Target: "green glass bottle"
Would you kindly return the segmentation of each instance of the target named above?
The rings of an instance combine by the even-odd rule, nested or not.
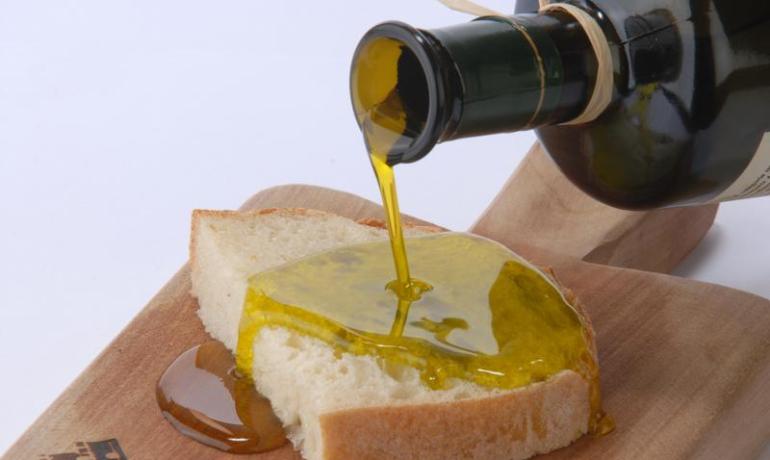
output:
[[[482,17],[467,23],[425,31],[397,22],[380,23],[365,34],[356,51],[351,74],[351,94],[357,114],[365,107],[399,107],[378,117],[399,136],[387,156],[390,164],[416,161],[428,154],[437,143],[469,136],[533,129],[561,170],[580,188],[601,201],[621,208],[638,209],[696,204],[770,194],[770,0],[578,0],[567,2],[591,16],[609,47],[612,91],[609,102],[594,120],[577,124],[569,123],[582,114],[594,92],[600,65],[589,37],[574,16],[558,10],[502,16]],[[396,47],[398,52],[378,53],[384,40]],[[475,153],[468,161],[483,161],[482,154]],[[397,82],[384,88],[384,80]]]

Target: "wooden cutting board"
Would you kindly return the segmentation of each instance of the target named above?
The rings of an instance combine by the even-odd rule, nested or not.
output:
[[[499,240],[541,265],[551,265],[565,284],[573,289],[586,306],[596,328],[605,406],[617,421],[617,430],[604,438],[585,438],[544,458],[615,459],[638,458],[653,459],[688,458],[741,459],[758,457],[770,438],[770,301],[731,289],[627,267],[665,272],[671,270],[700,240],[713,221],[716,207],[709,207],[637,213],[614,210],[591,200],[562,178],[536,147],[471,231]],[[185,265],[130,324],[4,455],[5,459],[75,460],[80,459],[243,459],[202,446],[178,434],[161,416],[155,404],[154,384],[165,368],[184,350],[207,339],[196,314],[196,301],[190,297],[189,271]],[[327,210],[352,218],[380,217],[382,212],[378,205],[352,195],[316,187],[298,185],[273,188],[259,193],[244,205],[245,209],[286,206],[300,206]],[[259,460],[284,460],[300,458],[289,446],[280,450],[253,457]]]

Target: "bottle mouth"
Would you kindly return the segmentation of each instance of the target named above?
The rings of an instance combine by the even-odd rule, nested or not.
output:
[[[369,153],[385,157],[389,165],[405,162],[414,162],[426,155],[441,138],[446,126],[444,102],[446,98],[446,85],[440,74],[440,54],[427,34],[403,23],[397,22],[388,22],[376,26],[369,30],[360,41],[353,58],[350,83],[351,97],[356,118],[366,140]]]

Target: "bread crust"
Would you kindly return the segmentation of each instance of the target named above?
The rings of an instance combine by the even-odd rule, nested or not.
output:
[[[586,432],[590,409],[588,404],[589,384],[574,371],[563,371],[546,381],[488,398],[467,400],[445,403],[361,408],[327,413],[320,417],[325,460],[357,459],[366,460],[412,459],[416,460],[473,459],[519,460],[567,446]]]
[[[447,230],[440,227],[431,225],[421,225],[404,222],[401,224],[404,228],[417,230],[422,232],[429,233],[437,233],[444,232]],[[358,224],[381,229],[387,229],[386,222],[380,219],[372,218],[364,218],[356,221]]]

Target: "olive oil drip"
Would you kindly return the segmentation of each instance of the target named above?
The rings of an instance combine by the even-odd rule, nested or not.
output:
[[[388,154],[402,138],[409,137],[408,133],[417,135],[418,133],[408,128],[408,118],[394,83],[397,79],[397,69],[393,68],[379,78],[369,79],[371,95],[374,100],[381,98],[379,103],[371,104],[368,110],[362,115],[357,113],[364,136],[370,159],[378,184],[385,214],[393,261],[395,268],[396,278],[385,286],[394,292],[398,298],[398,307],[390,334],[397,337],[402,336],[411,303],[419,299],[423,293],[433,288],[429,284],[411,277],[404,239],[393,168],[388,162]],[[394,46],[397,42],[389,41],[384,43],[374,53],[381,53],[385,59],[398,60],[401,51]],[[364,108],[357,104],[356,110]]]
[[[397,279],[388,286],[401,298],[415,300],[422,291],[431,289],[425,283],[411,279],[404,239],[393,168],[388,162],[388,153],[392,151],[401,140],[420,134],[409,127],[407,115],[395,86],[398,77],[395,66],[379,78],[368,79],[371,98],[379,102],[375,103],[369,102],[356,105],[357,114],[364,136],[370,159],[378,184],[383,204]],[[375,50],[375,54],[382,54],[385,59],[397,60],[401,49],[394,46],[399,42],[387,41]]]

